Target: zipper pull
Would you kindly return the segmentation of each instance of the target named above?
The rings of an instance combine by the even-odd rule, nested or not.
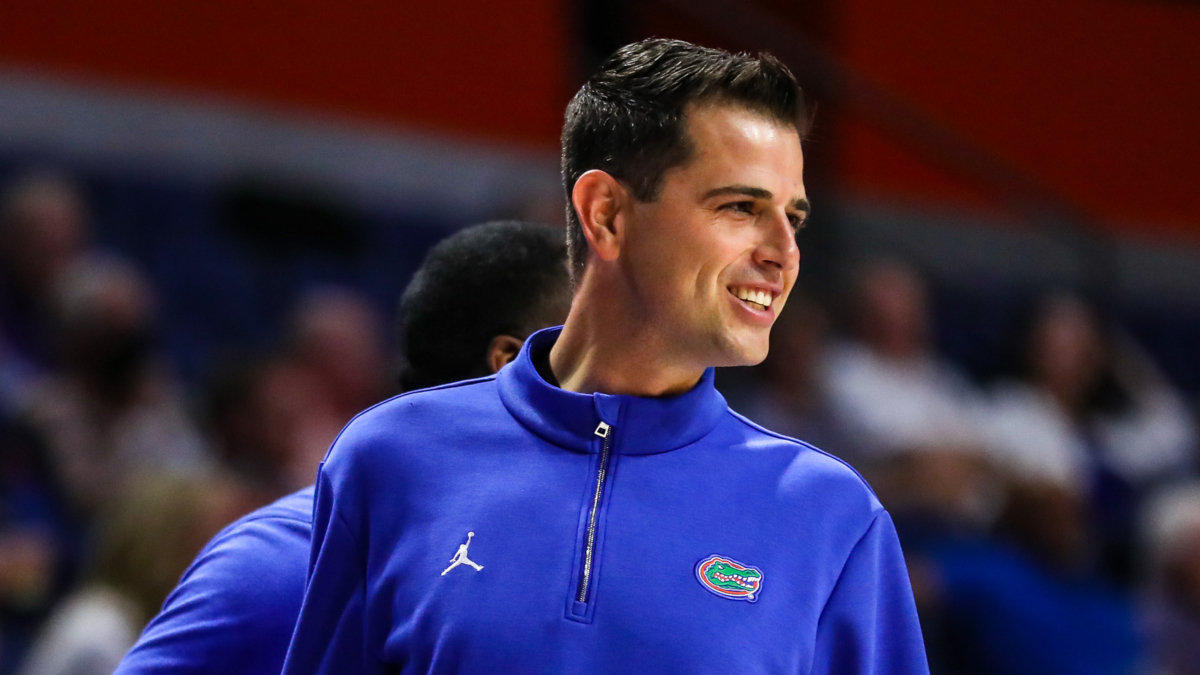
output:
[[[601,421],[593,434],[601,438],[607,438],[611,428],[607,423]]]

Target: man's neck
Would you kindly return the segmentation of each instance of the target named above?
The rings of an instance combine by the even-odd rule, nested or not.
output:
[[[681,394],[693,388],[703,375],[705,368],[682,363],[667,341],[647,326],[638,324],[629,314],[611,310],[619,303],[594,303],[582,297],[576,299],[562,331],[549,356],[549,366],[560,387],[566,390],[581,393],[602,393],[654,397]]]

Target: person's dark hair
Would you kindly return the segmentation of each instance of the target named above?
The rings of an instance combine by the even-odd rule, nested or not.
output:
[[[469,227],[433,246],[401,297],[399,330],[401,367],[397,383],[405,391],[491,374],[486,354],[494,336],[509,335],[523,339],[539,328],[560,322],[571,297],[564,238],[560,230],[521,221],[497,221]]]
[[[734,54],[677,40],[651,39],[624,46],[607,59],[567,106],[562,137],[562,175],[566,196],[568,227],[567,236],[572,278],[577,283],[585,265],[588,246],[570,196],[575,184],[583,172],[602,169],[627,186],[639,201],[655,201],[665,172],[688,161],[693,149],[685,133],[684,116],[688,104],[713,103],[741,106],[795,128],[802,139],[808,130],[809,119],[803,93],[789,69],[771,54]]]
[[[1072,414],[1089,415],[1098,414],[1117,415],[1127,411],[1134,404],[1133,393],[1117,374],[1117,353],[1111,328],[1104,323],[1093,302],[1081,293],[1061,289],[1044,293],[1032,299],[1015,318],[1007,358],[1007,377],[1037,385],[1037,375],[1035,361],[1035,340],[1039,330],[1058,313],[1075,309],[1085,313],[1095,333],[1100,353],[1094,370],[1083,387],[1079,410]]]

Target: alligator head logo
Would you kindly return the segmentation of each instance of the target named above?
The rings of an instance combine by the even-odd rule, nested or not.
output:
[[[756,601],[762,587],[763,575],[760,569],[745,565],[724,556],[714,555],[700,561],[696,566],[696,575],[702,586],[711,592],[725,598],[746,600],[750,602]]]

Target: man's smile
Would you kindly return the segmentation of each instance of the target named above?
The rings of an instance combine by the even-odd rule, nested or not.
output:
[[[740,308],[740,314],[752,323],[762,326],[768,327],[773,324],[777,314],[779,305],[779,298],[783,291],[760,285],[735,285],[726,287],[732,302]]]
[[[774,299],[777,294],[771,290],[746,286],[735,286],[728,289],[731,294],[748,304],[756,306],[757,309],[765,309],[770,307]]]

